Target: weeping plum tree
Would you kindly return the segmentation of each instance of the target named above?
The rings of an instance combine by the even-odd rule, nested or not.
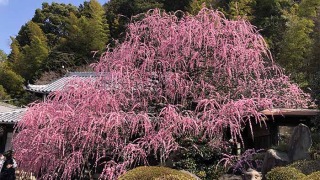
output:
[[[156,157],[159,162],[164,160],[174,151],[178,150],[180,146],[177,139],[197,137],[214,141],[217,146],[224,143],[223,134],[228,127],[232,139],[241,143],[241,129],[245,124],[262,123],[264,116],[260,111],[269,108],[290,108],[305,107],[309,102],[309,97],[305,94],[282,73],[282,69],[273,63],[265,42],[252,25],[242,20],[233,21],[225,19],[222,13],[204,8],[195,16],[177,16],[154,10],[144,14],[144,18],[131,23],[125,41],[112,49],[108,49],[101,57],[99,62],[93,65],[99,77],[94,80],[85,81],[77,80],[69,83],[63,90],[53,93],[49,99],[44,102],[30,105],[29,109],[18,125],[18,133],[14,140],[14,147],[16,151],[16,157],[21,163],[21,167],[34,172],[43,179],[69,179],[76,176],[82,177],[85,170],[100,171],[102,179],[114,179],[132,167],[143,164],[147,165],[149,156]]]

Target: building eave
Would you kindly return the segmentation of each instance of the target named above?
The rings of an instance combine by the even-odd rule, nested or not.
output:
[[[315,116],[320,115],[320,110],[316,109],[291,109],[284,108],[280,108],[276,109],[267,109],[260,112],[267,116]]]

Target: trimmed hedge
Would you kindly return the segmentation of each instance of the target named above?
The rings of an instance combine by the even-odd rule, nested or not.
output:
[[[176,175],[168,174],[170,175],[166,175],[153,179],[155,180],[188,180],[188,178],[186,179],[186,177],[181,177],[180,175]]]
[[[305,175],[298,170],[292,167],[277,167],[268,172],[266,176],[267,180],[300,180],[306,177]]]
[[[308,175],[314,172],[319,171],[320,171],[320,161],[318,160],[300,160],[302,161],[297,161],[289,165],[289,167],[291,167],[295,168],[299,170],[304,174]]]
[[[320,171],[316,171],[318,172],[315,172],[309,175],[302,179],[303,180],[320,180]]]
[[[119,177],[119,180],[196,180],[196,179],[188,174],[181,172],[177,170],[165,167],[149,166],[142,166],[131,170]]]

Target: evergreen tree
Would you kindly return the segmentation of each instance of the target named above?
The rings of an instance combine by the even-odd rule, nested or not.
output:
[[[230,14],[231,18],[236,19],[240,17],[248,20],[252,20],[254,17],[254,9],[256,2],[256,0],[231,0],[229,4],[229,16]]]
[[[7,56],[6,53],[2,50],[0,50],[0,63],[7,60]]]
[[[165,8],[164,5],[164,0],[134,0],[136,1],[128,0],[109,0],[104,6],[108,23],[110,28],[110,34],[111,40],[118,40],[122,41],[125,35],[125,30],[126,32],[127,25],[130,21],[132,16],[148,11],[149,9],[160,8]]]
[[[266,40],[268,44],[274,58],[276,61],[278,58],[280,45],[286,30],[286,25],[287,19],[284,15],[284,12],[289,10],[292,5],[292,0],[257,0],[254,9],[254,17],[251,22],[258,28]]]
[[[68,36],[64,45],[63,52],[67,52],[65,58],[71,57],[69,64],[80,65],[87,64],[93,60],[93,52],[102,52],[106,47],[109,41],[109,35],[110,37],[109,28],[105,15],[105,12],[102,6],[95,0],[90,0],[92,1],[86,2],[80,6],[79,11],[79,18],[75,13],[70,13],[70,14],[66,28],[67,28]],[[75,62],[71,62],[72,59]]]
[[[314,36],[315,21],[314,20],[317,14],[317,10],[320,6],[320,0],[302,0],[300,4],[296,4],[285,14],[288,21],[287,24],[283,39],[281,42],[279,57],[278,62],[285,68],[287,73],[291,75],[296,82],[302,87],[306,87],[310,86],[310,74],[314,74],[317,72],[312,72],[312,63],[318,61],[317,57],[316,60],[312,51],[315,45]]]
[[[0,85],[0,100],[6,100],[10,99],[10,97],[7,93],[5,89],[4,89],[2,85]]]
[[[10,46],[11,50],[11,52],[8,57],[8,63],[10,67],[13,71],[18,72],[23,66],[22,61],[23,57],[23,53],[21,52],[21,48],[19,43],[18,40],[12,37],[11,36],[11,41],[12,41]]]
[[[90,41],[89,44],[89,50],[91,50],[87,53],[90,53],[90,51],[100,51],[104,50],[107,43],[108,43],[109,33],[109,27],[105,16],[105,12],[103,8],[99,2],[95,0],[90,0],[92,1],[86,2],[84,4],[84,11],[80,11],[87,19],[88,23],[83,30],[86,34],[86,38]]]
[[[81,16],[79,19],[75,14],[71,13],[69,19],[67,26],[68,34],[67,40],[64,48],[67,52],[78,53],[82,56],[86,56],[89,52],[90,54],[89,44],[90,38],[86,37],[90,35],[86,33],[86,29],[90,27],[89,26],[88,18]]]
[[[229,8],[229,2],[230,0],[223,1],[217,0],[193,0],[190,4],[189,9],[188,7],[188,12],[195,15],[195,14],[199,14],[198,13],[203,7],[204,6],[211,9],[217,9],[224,13],[227,17],[228,15],[228,13],[227,12]]]
[[[66,25],[70,15],[70,13],[78,14],[78,9],[76,6],[69,4],[65,4],[61,3],[61,4],[53,2],[51,5],[47,3],[42,3],[42,8],[35,11],[35,14],[31,20],[39,25],[46,36],[48,40],[48,46],[52,49],[61,44],[64,40],[68,34],[67,35],[66,29]]]
[[[163,2],[164,6],[163,6],[166,11],[178,11],[176,10],[186,11],[190,5],[192,1],[193,0],[163,0]]]
[[[27,39],[31,42],[21,47],[21,51],[19,50],[19,46],[16,41],[13,41],[12,46],[12,55],[10,56],[10,60],[13,64],[14,69],[16,73],[17,73],[29,81],[33,81],[40,74],[42,66],[47,57],[49,53],[49,49],[47,45],[47,39],[45,35],[39,26],[39,25],[31,21],[26,24]]]
[[[11,69],[8,65],[7,62],[1,62],[0,65],[0,85],[3,89],[4,90],[0,90],[3,93],[0,93],[4,95],[8,93],[8,94],[13,96],[13,97],[21,95],[24,91],[23,88],[23,84],[24,80],[21,76],[17,74],[13,71]]]

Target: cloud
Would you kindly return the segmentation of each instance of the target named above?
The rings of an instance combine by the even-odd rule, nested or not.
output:
[[[0,0],[0,5],[7,5],[9,2],[9,0]]]

